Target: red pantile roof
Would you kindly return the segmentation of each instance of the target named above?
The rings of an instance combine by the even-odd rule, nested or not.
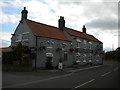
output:
[[[98,39],[93,36],[89,34],[84,33],[79,31],[68,28],[65,28],[66,31],[71,35],[75,36],[86,39],[98,42],[102,43],[102,42],[98,40]]]
[[[56,39],[68,41],[72,41],[68,39],[64,34],[65,33],[63,33],[56,27],[52,26],[37,22],[31,20],[27,20],[27,23],[30,28],[32,31],[34,35],[44,37]],[[98,39],[91,35],[87,34],[84,33],[73,29],[67,28],[64,29],[71,35],[86,39],[95,41],[101,43],[102,43],[102,42],[98,40]]]
[[[63,33],[59,30],[58,29],[58,28],[44,24],[36,22],[31,20],[27,20],[27,23],[32,31],[34,35],[39,36],[50,38],[57,39],[61,40],[70,41],[64,34],[65,33]]]

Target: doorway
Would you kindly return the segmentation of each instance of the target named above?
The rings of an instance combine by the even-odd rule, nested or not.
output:
[[[52,63],[52,59],[54,58],[51,57],[47,57],[46,62],[46,68],[49,69],[53,69]]]

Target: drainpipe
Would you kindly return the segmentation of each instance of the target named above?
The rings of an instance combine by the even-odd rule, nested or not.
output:
[[[37,68],[37,35],[36,37],[36,51],[35,62],[35,71]]]

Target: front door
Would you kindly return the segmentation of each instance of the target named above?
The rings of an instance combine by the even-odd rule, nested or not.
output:
[[[53,68],[52,63],[52,57],[47,57],[46,64],[46,68],[48,69],[52,69]]]

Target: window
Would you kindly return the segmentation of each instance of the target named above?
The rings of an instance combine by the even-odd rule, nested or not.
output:
[[[22,35],[22,41],[28,41],[29,39],[29,32],[24,32]]]
[[[47,41],[47,45],[48,43],[47,48],[53,48],[53,46],[54,42],[50,41]]]
[[[83,54],[83,62],[86,62],[85,58],[86,60],[86,54]]]
[[[80,44],[81,40],[77,39],[76,38],[77,43],[77,47],[80,47]]]
[[[80,61],[80,53],[76,53],[76,62],[79,63]]]
[[[29,44],[29,42],[27,41],[23,41],[22,44],[26,46],[30,45]]]
[[[21,42],[22,40],[22,34],[18,34],[16,38],[16,42]]]
[[[87,43],[87,41],[85,40],[83,40],[84,45],[84,49],[86,49]]]
[[[99,57],[99,53],[97,56]]]
[[[90,52],[89,60],[92,60],[92,54]]]
[[[92,42],[89,42],[89,48],[92,49]]]
[[[87,44],[87,41],[86,40],[82,41],[85,43],[83,44]]]
[[[80,43],[78,41],[77,43],[77,47],[80,47]]]

